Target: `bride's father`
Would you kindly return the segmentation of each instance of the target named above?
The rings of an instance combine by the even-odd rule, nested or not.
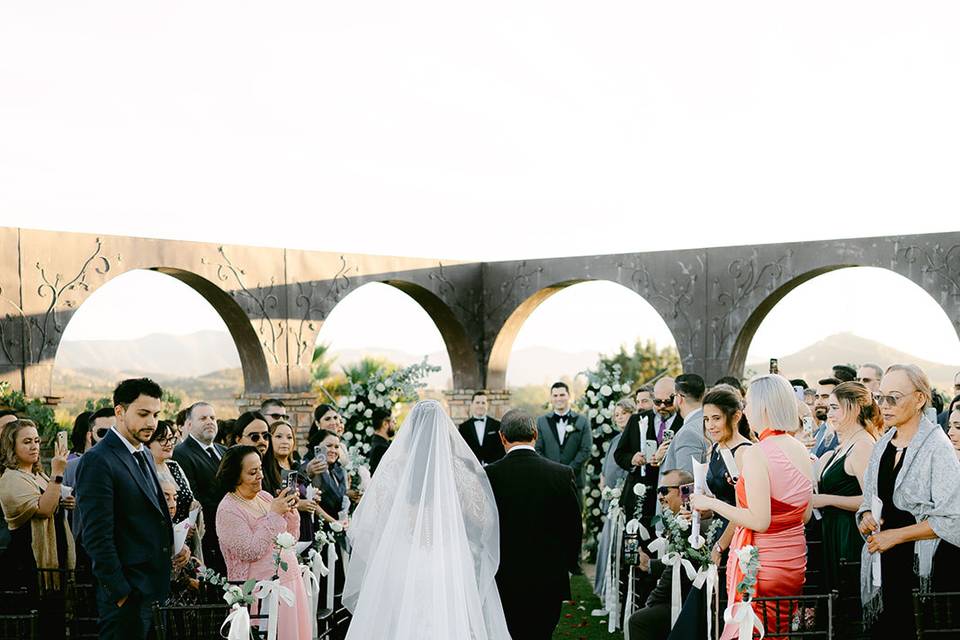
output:
[[[536,452],[537,428],[529,413],[514,409],[503,416],[500,428],[500,438],[506,451],[505,457],[485,468],[491,484],[499,512],[500,538],[500,565],[496,578],[509,631],[513,638],[527,640],[550,639],[559,619],[562,602],[570,598],[569,572],[577,567],[582,538],[582,522],[577,490],[572,467],[545,459]]]

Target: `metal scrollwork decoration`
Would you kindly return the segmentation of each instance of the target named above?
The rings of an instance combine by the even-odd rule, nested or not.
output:
[[[947,248],[937,242],[931,248],[921,247],[917,245],[911,245],[896,249],[898,259],[902,259],[908,264],[921,263],[921,272],[927,274],[936,274],[951,284],[953,290],[950,294],[955,297],[960,297],[960,244],[955,244]]]
[[[281,360],[278,350],[278,343],[284,332],[284,327],[272,316],[279,308],[279,296],[275,293],[276,283],[272,277],[268,286],[264,286],[259,283],[251,289],[245,282],[246,271],[232,263],[221,245],[217,250],[223,261],[210,262],[201,257],[201,264],[207,264],[216,267],[216,277],[221,282],[227,283],[233,281],[237,287],[229,289],[230,295],[237,299],[243,299],[254,311],[254,316],[258,322],[258,333],[263,347],[274,363],[279,364]]]
[[[722,310],[710,322],[714,340],[715,356],[719,357],[724,353],[726,344],[734,335],[734,330],[731,326],[732,315],[762,287],[767,295],[783,282],[789,278],[785,264],[792,256],[791,252],[763,265],[759,264],[758,256],[756,252],[749,258],[732,260],[728,266],[727,272],[733,279],[731,290],[725,290],[719,278],[714,278],[713,287],[715,292],[713,299]]]
[[[332,278],[323,282],[297,283],[298,291],[295,301],[296,307],[302,310],[296,338],[297,343],[296,364],[301,366],[306,352],[312,352],[312,344],[308,338],[316,336],[317,329],[316,322],[325,319],[330,310],[340,301],[344,293],[350,289],[351,280],[348,274],[358,268],[349,266],[344,256],[340,255],[340,267]],[[318,295],[317,290],[324,283],[327,289],[322,295]]]
[[[632,271],[630,278],[631,287],[659,311],[665,312],[665,316],[673,321],[671,328],[673,330],[682,361],[686,362],[694,356],[694,346],[697,342],[697,336],[702,330],[702,320],[692,318],[689,312],[693,305],[696,295],[695,287],[700,275],[705,272],[704,258],[698,254],[696,264],[677,261],[678,273],[667,280],[659,280],[650,273],[646,264],[638,260],[627,265]]]
[[[437,283],[436,288],[438,295],[448,304],[450,308],[458,311],[469,327],[476,329],[474,333],[476,337],[473,346],[474,351],[478,353],[484,353],[485,341],[482,334],[483,318],[483,299],[480,293],[481,288],[473,288],[465,292],[458,291],[456,284],[448,278],[444,270],[444,266],[441,261],[435,270],[428,274],[428,279]]]

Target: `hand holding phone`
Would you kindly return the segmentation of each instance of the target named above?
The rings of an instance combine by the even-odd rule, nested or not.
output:
[[[684,506],[688,506],[690,502],[690,498],[694,492],[694,483],[687,483],[679,486],[679,490],[681,498],[681,502]]]
[[[57,441],[59,445],[62,449],[67,450],[68,448],[68,433],[65,431],[57,431]]]

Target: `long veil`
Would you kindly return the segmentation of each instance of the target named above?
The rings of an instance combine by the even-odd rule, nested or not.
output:
[[[495,578],[499,562],[499,522],[493,494],[485,472],[437,401],[430,400],[417,402],[383,457],[347,531],[352,550],[343,596],[344,605],[354,613],[347,638],[441,639],[509,639]]]

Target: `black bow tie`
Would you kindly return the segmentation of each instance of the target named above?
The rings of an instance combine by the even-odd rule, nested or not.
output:
[[[560,414],[554,413],[554,417],[556,421],[564,420],[568,420],[570,416],[569,412],[565,414]]]

